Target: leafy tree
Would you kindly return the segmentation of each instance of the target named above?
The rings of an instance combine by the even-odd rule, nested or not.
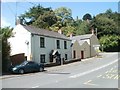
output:
[[[100,48],[102,49],[103,48],[104,51],[118,51],[119,49],[119,44],[118,40],[120,40],[120,36],[112,35],[108,35],[104,36],[100,38],[100,42],[101,46],[103,45],[103,47]]]
[[[26,19],[26,24],[28,25],[32,25],[36,26],[40,28],[44,28],[45,29],[51,26],[56,23],[57,18],[56,18],[55,14],[51,8],[45,8],[40,5],[36,5],[38,6],[34,6],[31,8],[26,12],[24,13],[26,14],[23,14],[19,17],[25,19]],[[29,19],[28,23],[27,20],[27,19]]]
[[[65,7],[61,7],[54,10],[54,11],[57,18],[57,22],[54,26],[53,24],[54,28],[58,27],[59,29],[66,26],[72,22],[73,22],[72,13],[71,9]]]
[[[81,23],[77,26],[76,35],[79,35],[86,34],[90,33],[91,28],[90,30],[90,24],[86,21],[82,21],[82,23]]]
[[[39,16],[37,20],[34,22],[33,23],[34,26],[41,28],[49,29],[49,27],[56,23],[57,19],[55,15],[54,16],[54,12],[48,12],[44,13],[44,14]]]
[[[8,41],[9,38],[13,36],[12,29],[13,28],[7,27],[3,28],[0,29],[0,34],[2,38],[2,64],[3,68],[2,66],[3,71],[6,71],[7,67],[6,69],[8,61],[9,60],[10,52],[10,43]]]
[[[83,16],[83,20],[92,20],[92,16],[88,13]]]
[[[98,38],[99,38],[105,35],[112,35],[113,33],[117,35],[119,35],[120,33],[120,32],[118,28],[118,24],[119,20],[115,18],[117,17],[114,17],[120,14],[114,13],[110,13],[110,14],[109,16],[107,12],[107,14],[105,13],[100,13],[102,14],[98,14],[95,18],[94,16],[93,19],[91,22],[91,26],[95,28],[97,28],[98,32]]]
[[[70,36],[70,34],[74,34],[74,36],[76,32],[76,28],[72,26],[71,26],[67,25],[69,26],[63,27],[60,29],[63,31],[66,36]]]

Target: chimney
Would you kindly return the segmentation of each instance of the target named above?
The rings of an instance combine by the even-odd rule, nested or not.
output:
[[[93,34],[94,34],[94,30],[93,27],[91,31],[92,33]]]
[[[73,36],[72,32],[70,35],[70,38],[74,37]]]
[[[62,34],[62,30],[60,28],[58,31],[59,34]]]
[[[17,18],[15,24],[16,25],[20,24],[23,25],[23,19],[19,18]]]

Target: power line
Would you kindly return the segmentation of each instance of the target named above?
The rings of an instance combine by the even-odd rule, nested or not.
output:
[[[6,3],[7,5],[7,7],[11,12],[14,16],[16,16],[15,12],[12,10],[8,3]]]
[[[28,0],[24,0],[31,4],[36,6],[36,4],[32,2],[29,2]]]

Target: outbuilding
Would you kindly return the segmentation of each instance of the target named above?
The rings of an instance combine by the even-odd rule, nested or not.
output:
[[[99,45],[100,47],[98,39],[95,34],[84,34],[86,35],[82,35],[70,37],[71,41],[72,39],[72,45],[73,43],[72,48],[72,55],[73,53],[72,57],[75,58],[74,56],[76,56],[76,58],[85,58],[92,57],[97,55],[99,50]]]

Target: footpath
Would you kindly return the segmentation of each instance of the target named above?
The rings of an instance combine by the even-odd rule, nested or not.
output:
[[[108,55],[108,53],[100,53],[99,56],[91,57],[92,58],[83,59],[80,61],[67,64],[57,66],[51,67],[45,67],[45,71],[56,71],[69,67],[71,67],[78,64],[82,62],[87,62],[92,61],[98,59],[96,58],[102,59]],[[26,76],[27,74],[27,76],[32,74],[32,75],[36,73],[21,74],[8,74],[10,73],[0,76],[0,80],[10,78],[17,77]],[[41,71],[40,73],[42,73]],[[38,71],[38,73],[39,73],[39,72]]]

